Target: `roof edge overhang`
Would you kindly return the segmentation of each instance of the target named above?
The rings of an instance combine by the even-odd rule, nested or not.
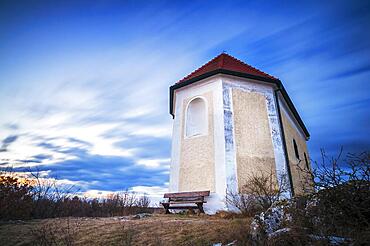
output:
[[[215,75],[220,74],[230,75],[243,78],[252,79],[260,81],[269,83],[275,85],[281,93],[286,103],[296,119],[298,123],[302,129],[307,139],[309,139],[310,135],[303,121],[299,115],[298,112],[289,96],[282,83],[279,79],[273,79],[265,77],[253,75],[245,73],[239,72],[223,69],[219,69],[212,71],[208,72],[201,75],[188,80],[170,86],[169,92],[170,102],[169,107],[169,111],[174,119],[173,107],[173,103],[174,95],[175,90],[189,85],[204,79]]]

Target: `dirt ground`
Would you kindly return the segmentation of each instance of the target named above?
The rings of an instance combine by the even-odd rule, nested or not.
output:
[[[250,219],[246,218],[221,218],[220,216],[174,215],[155,214],[145,218],[137,219],[122,217],[98,218],[64,218],[24,221],[0,222],[0,245],[211,245],[215,243],[229,243],[237,240],[239,245],[243,240],[244,235],[248,235]]]

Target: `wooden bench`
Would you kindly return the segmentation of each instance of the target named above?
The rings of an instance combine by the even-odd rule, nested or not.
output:
[[[206,197],[210,195],[210,191],[197,191],[195,192],[186,192],[170,193],[166,193],[164,194],[164,198],[168,198],[168,202],[161,202],[166,211],[166,214],[170,214],[170,209],[198,209],[200,213],[204,213],[203,206],[204,203],[206,203],[205,198]],[[190,204],[196,204],[194,205],[188,205]]]

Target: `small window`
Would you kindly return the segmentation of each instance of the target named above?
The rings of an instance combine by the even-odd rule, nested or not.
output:
[[[304,151],[304,155],[305,163],[308,171],[309,169],[310,171],[308,160],[305,152]]]
[[[295,139],[293,139],[293,143],[295,155],[297,159],[300,159],[299,154],[298,147],[296,143]]]
[[[186,112],[186,137],[190,137],[200,135],[206,135],[208,130],[207,121],[207,109],[205,100],[202,98],[197,97],[189,102]]]

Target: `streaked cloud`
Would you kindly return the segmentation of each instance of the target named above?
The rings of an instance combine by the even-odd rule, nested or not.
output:
[[[281,79],[302,116],[312,136],[309,143],[311,156],[317,159],[320,146],[333,153],[342,145],[349,151],[357,151],[370,148],[369,90],[370,36],[368,31],[370,20],[369,4],[361,1],[337,1],[335,5],[319,1],[295,2],[297,1],[263,3],[258,1],[234,1],[215,4],[206,1],[186,3],[162,1],[152,3],[114,2],[97,3],[81,1],[59,4],[47,1],[43,3],[1,3],[0,12],[1,18],[0,70],[0,168],[13,167],[16,172],[28,173],[29,168],[43,172],[45,177],[78,186],[83,194],[94,196],[127,189],[140,193],[148,193],[157,198],[168,188],[168,179],[172,120],[168,112],[168,86],[224,50],[233,55]]]
[[[140,165],[151,168],[163,167],[165,164],[167,168],[169,168],[170,160],[170,158],[165,158],[167,159],[139,159],[137,162],[138,165]]]

